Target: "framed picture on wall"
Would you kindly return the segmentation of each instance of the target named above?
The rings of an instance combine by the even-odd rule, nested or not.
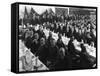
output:
[[[11,4],[11,71],[15,73],[43,72],[54,71],[60,71],[75,70],[92,69],[96,69],[97,67],[97,7],[87,6],[76,6],[70,5],[50,4],[30,3],[26,3],[19,2]]]

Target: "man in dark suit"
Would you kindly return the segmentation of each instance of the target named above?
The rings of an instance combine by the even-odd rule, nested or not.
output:
[[[38,50],[39,46],[39,37],[38,33],[35,33],[34,35],[34,39],[32,41],[32,46],[31,44],[32,49],[31,47],[32,51],[31,49],[32,53],[34,53]]]
[[[47,65],[51,71],[52,70],[53,70],[56,63],[57,62],[58,52],[59,49],[58,48],[56,45],[56,43],[54,39],[52,37],[50,40],[50,45],[48,47],[48,54],[47,61]]]
[[[36,53],[37,56],[39,56],[39,58],[45,65],[47,61],[48,52],[47,47],[45,43],[45,38],[42,37],[40,40],[40,45],[37,52]]]
[[[42,25],[40,25],[39,28],[40,29],[36,31],[39,35],[39,41],[42,37],[46,38],[42,28]]]
[[[68,51],[66,55],[65,53],[65,49],[64,48],[60,48],[59,53],[59,54],[56,65],[55,64],[55,69],[58,70],[62,70],[71,69],[72,62],[69,54],[68,55]]]
[[[62,35],[60,34],[58,34],[58,38],[59,37],[57,41],[57,45],[60,50],[61,47],[65,47],[65,46],[62,40]]]

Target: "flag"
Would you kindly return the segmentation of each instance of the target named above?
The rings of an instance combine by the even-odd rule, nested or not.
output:
[[[52,9],[50,8],[48,11],[48,12],[50,15],[54,15],[54,13]]]
[[[47,16],[48,15],[48,11],[46,10],[40,15],[45,16],[43,15]]]
[[[27,8],[25,6],[24,14],[24,18],[27,19],[29,15],[28,14]]]

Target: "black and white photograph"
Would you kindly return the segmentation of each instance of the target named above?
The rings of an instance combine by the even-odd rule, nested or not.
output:
[[[19,55],[18,59],[19,67],[18,65],[19,72],[30,72],[49,71],[59,71],[70,70],[89,69],[93,69],[97,68],[97,21],[97,10],[96,8],[88,7],[81,7],[75,6],[77,7],[71,6],[60,6],[54,5],[50,6],[46,5],[32,5],[23,4],[19,4],[19,8],[18,10],[19,12],[18,17],[19,15],[18,22],[18,40],[19,46],[18,51]]]

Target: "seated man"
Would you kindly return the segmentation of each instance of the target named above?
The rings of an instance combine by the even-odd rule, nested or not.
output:
[[[33,38],[33,32],[28,30],[25,34],[25,43],[26,47],[31,49],[32,42]]]
[[[34,40],[32,41],[31,52],[34,53],[38,50],[39,46],[39,37],[38,33],[35,33],[34,36]]]
[[[80,68],[91,68],[93,64],[91,62],[90,57],[86,50],[86,49],[83,44],[81,44],[82,52],[81,50],[80,57]]]
[[[77,52],[76,51],[75,47],[73,43],[74,39],[74,37],[72,37],[68,44],[68,51],[71,57],[72,61],[72,66],[73,68],[77,68],[78,66],[79,56]]]
[[[43,28],[41,24],[39,27],[39,30],[35,31],[39,34],[39,39],[43,37],[45,37],[46,39],[44,32],[43,33]]]
[[[49,35],[47,40],[47,44],[49,47],[50,43],[50,39],[52,38],[52,32],[50,30]]]
[[[69,42],[68,45],[68,51],[73,58],[75,55],[75,48],[73,43],[74,39],[74,37],[72,37]]]
[[[65,49],[64,48],[60,48],[59,53],[59,55],[56,65],[55,64],[56,68],[54,69],[58,70],[62,70],[71,69],[71,62],[72,64],[70,56],[67,51],[67,55],[65,55]]]
[[[40,47],[39,47],[37,52],[36,53],[37,56],[39,56],[39,58],[45,65],[46,63],[46,62],[48,54],[47,47],[45,43],[45,38],[42,37],[40,40]]]
[[[62,35],[60,34],[58,34],[59,39],[57,40],[57,44],[58,48],[64,47],[64,44],[62,40]]]
[[[47,61],[47,65],[51,71],[51,68],[53,71],[56,61],[57,61],[58,53],[58,46],[57,48],[56,43],[54,39],[52,37],[50,40],[50,45],[48,47],[48,54]]]

